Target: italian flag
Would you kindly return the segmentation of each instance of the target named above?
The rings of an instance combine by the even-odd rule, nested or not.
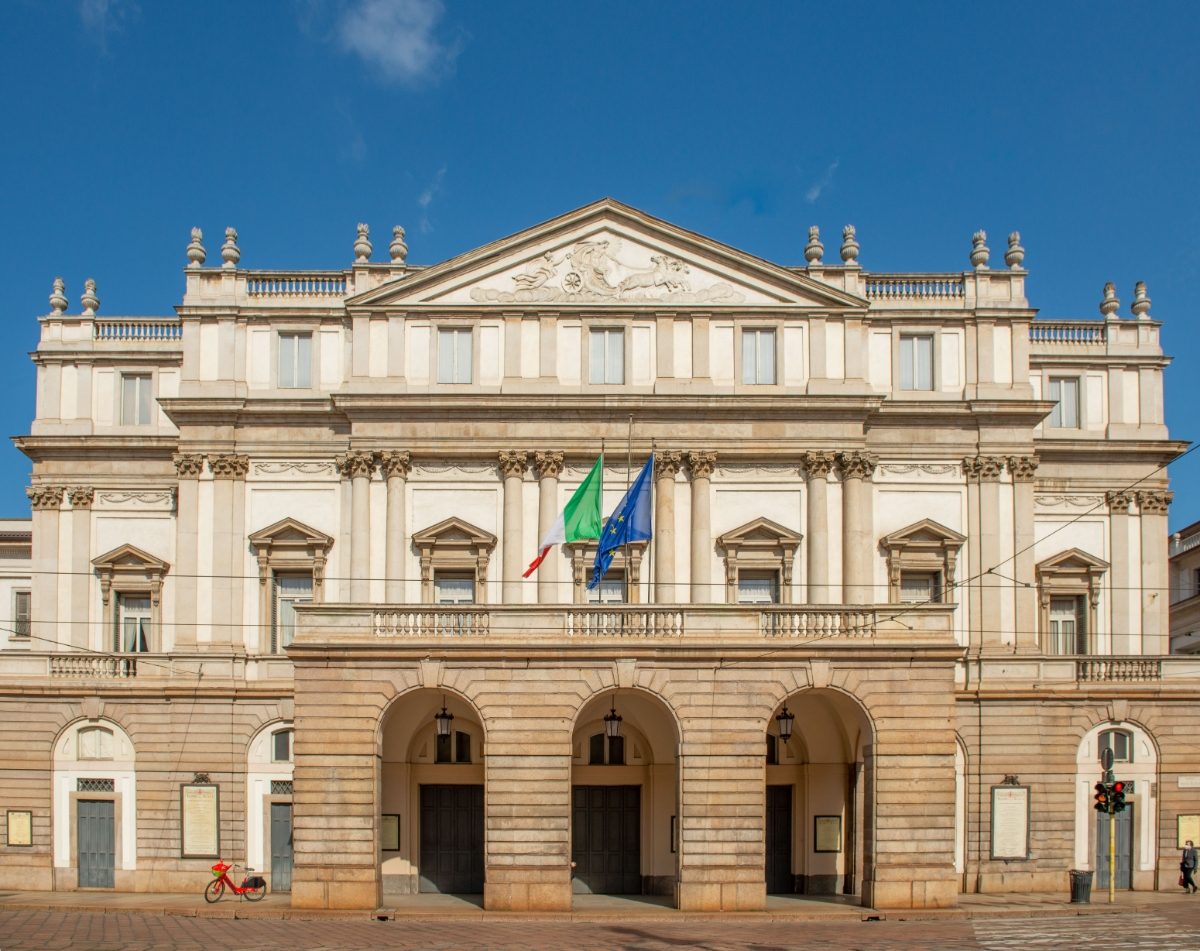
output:
[[[549,531],[541,541],[538,554],[522,576],[527,578],[537,569],[554,545],[587,539],[599,539],[603,522],[601,516],[603,454],[596,461],[580,486],[573,494]]]

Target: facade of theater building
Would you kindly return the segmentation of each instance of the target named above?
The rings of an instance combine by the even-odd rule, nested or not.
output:
[[[1018,234],[993,254],[982,231],[964,245],[961,271],[876,273],[850,227],[826,252],[815,229],[792,263],[777,265],[606,199],[433,266],[409,265],[402,229],[379,254],[361,225],[348,268],[324,271],[245,270],[232,228],[211,263],[199,230],[188,246],[183,300],[168,317],[106,317],[91,281],[74,313],[57,282],[35,354],[38,416],[17,443],[33,462],[32,616],[0,653],[0,755],[5,825],[0,887],[199,890],[217,856],[256,866],[298,907],[374,908],[420,890],[483,894],[488,909],[567,909],[579,893],[658,894],[686,909],[760,909],[769,894],[852,894],[879,908],[949,907],[961,891],[1065,891],[1069,868],[1094,869],[1105,885],[1108,826],[1091,811],[1101,749],[1112,748],[1132,806],[1117,823],[1117,884],[1136,889],[1175,887],[1177,825],[1200,813],[1200,743],[1192,726],[1200,660],[1168,656],[1167,463],[1182,450],[1163,426],[1161,327],[1140,284],[1126,313],[1109,284],[1095,320],[1036,320]],[[653,538],[619,552],[602,586],[588,591],[595,541],[557,547],[529,580],[521,572],[604,446],[605,512],[653,451]]]

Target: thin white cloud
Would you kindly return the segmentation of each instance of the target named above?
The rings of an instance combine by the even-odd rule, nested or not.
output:
[[[79,15],[86,34],[97,44],[103,53],[107,53],[109,38],[123,29],[126,22],[136,17],[140,10],[135,0],[79,0]]]
[[[361,0],[343,10],[337,28],[339,42],[342,48],[358,56],[386,80],[409,84],[436,79],[451,68],[459,50],[457,44],[447,45],[437,38],[435,30],[445,11],[441,0]]]
[[[419,226],[422,233],[429,233],[432,229],[429,211],[437,195],[441,191],[447,168],[444,163],[438,170],[430,183],[418,196],[416,202],[421,210]]]
[[[811,204],[816,202],[821,196],[823,192],[831,186],[834,176],[839,165],[839,160],[835,159],[826,169],[820,178],[811,185],[807,190],[805,194],[806,201]]]

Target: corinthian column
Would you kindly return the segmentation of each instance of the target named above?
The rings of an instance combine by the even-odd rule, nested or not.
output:
[[[39,483],[25,489],[32,508],[33,569],[30,630],[33,650],[54,651],[55,646],[89,648],[86,625],[68,625],[64,637],[57,627],[58,603],[60,511],[64,490],[63,486]]]
[[[521,599],[521,566],[523,554],[522,533],[523,508],[522,503],[523,478],[527,468],[527,453],[519,450],[504,450],[497,455],[503,479],[503,547],[502,570],[502,603],[519,603]]]
[[[405,522],[405,484],[411,468],[411,454],[406,451],[385,451],[380,456],[381,470],[386,480],[385,573],[385,600],[393,604],[405,601],[404,554],[406,533]]]
[[[213,516],[214,524],[212,597],[212,638],[210,646],[217,650],[241,647],[243,639],[241,612],[246,539],[245,534],[245,480],[249,466],[249,457],[241,454],[217,454],[207,457],[213,476]]]
[[[1036,456],[1008,457],[1007,463],[1013,482],[1013,501],[1014,515],[1013,538],[1015,557],[1013,563],[1014,576],[1017,582],[1013,588],[1016,647],[1020,650],[1036,651],[1038,647],[1038,610],[1034,555],[1034,481],[1038,460]],[[950,585],[953,579],[946,579],[946,586]]]
[[[370,506],[369,502],[370,482],[375,462],[373,452],[353,451],[337,458],[337,465],[342,476],[351,480],[351,531],[350,600],[362,603],[369,600],[370,576]]]
[[[803,454],[802,464],[807,476],[807,601],[814,604],[829,603],[831,599],[829,587],[828,508],[828,475],[835,463],[834,454],[827,452],[811,451]]]
[[[1139,610],[1136,627],[1134,623],[1134,613],[1131,609],[1134,585],[1132,572],[1133,560],[1130,551],[1130,509],[1134,495],[1124,492],[1108,492],[1105,497],[1110,513],[1112,608],[1112,642],[1111,653],[1126,655],[1141,653],[1140,623],[1141,619]]]
[[[678,451],[660,451],[655,456],[655,480],[654,557],[654,575],[655,581],[654,602],[659,603],[672,603],[676,602],[675,585],[675,477],[682,465],[682,453]]]
[[[536,451],[534,467],[539,483],[539,505],[538,536],[539,542],[549,532],[557,517],[558,478],[562,470],[564,455],[562,451]],[[537,603],[551,604],[566,600],[557,586],[561,557],[548,557],[537,570]]]
[[[1142,642],[1141,653],[1148,655],[1164,655],[1169,653],[1169,599],[1167,591],[1167,513],[1173,494],[1167,491],[1153,490],[1136,492],[1141,527]]]
[[[198,608],[197,600],[199,501],[199,479],[203,471],[204,455],[183,453],[172,456],[178,479],[176,502],[176,551],[177,573],[175,579],[175,650],[193,650],[197,644]]]
[[[74,626],[79,628],[81,633],[73,633],[73,639],[82,636],[84,645],[88,645],[88,625],[84,621],[89,615],[91,566],[90,562],[91,528],[91,510],[96,491],[90,486],[75,486],[67,489],[67,498],[70,503],[71,549],[69,568],[71,575],[69,579],[71,620],[77,622]],[[164,650],[162,625],[158,625],[158,630],[154,632],[159,650]]]
[[[977,534],[978,544],[971,554],[978,558],[970,565],[970,571],[976,578],[974,595],[971,600],[972,616],[970,625],[976,636],[971,639],[985,646],[1016,646],[1014,633],[1001,629],[1001,578],[989,571],[1001,564],[1000,529],[1000,481],[1004,465],[1003,457],[981,455],[963,459],[963,469],[968,481],[968,521],[971,529]]]
[[[877,462],[876,457],[865,452],[838,453],[836,459],[842,478],[843,532],[843,602],[853,604],[871,603],[875,600],[871,558],[873,523],[873,494],[870,480]]]
[[[690,579],[691,603],[715,603],[715,594],[711,589],[712,541],[710,512],[711,498],[711,476],[716,464],[717,454],[711,451],[693,451],[688,453],[687,461],[691,479],[691,524]]]

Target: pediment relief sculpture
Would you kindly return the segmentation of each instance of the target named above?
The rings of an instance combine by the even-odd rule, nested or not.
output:
[[[745,296],[728,283],[718,281],[701,288],[694,279],[691,267],[684,261],[665,253],[651,254],[648,266],[640,266],[630,261],[618,236],[576,242],[564,251],[548,251],[526,264],[520,272],[511,276],[512,289],[473,288],[471,298],[480,302],[539,302],[572,303],[670,301],[680,303],[740,303]]]

